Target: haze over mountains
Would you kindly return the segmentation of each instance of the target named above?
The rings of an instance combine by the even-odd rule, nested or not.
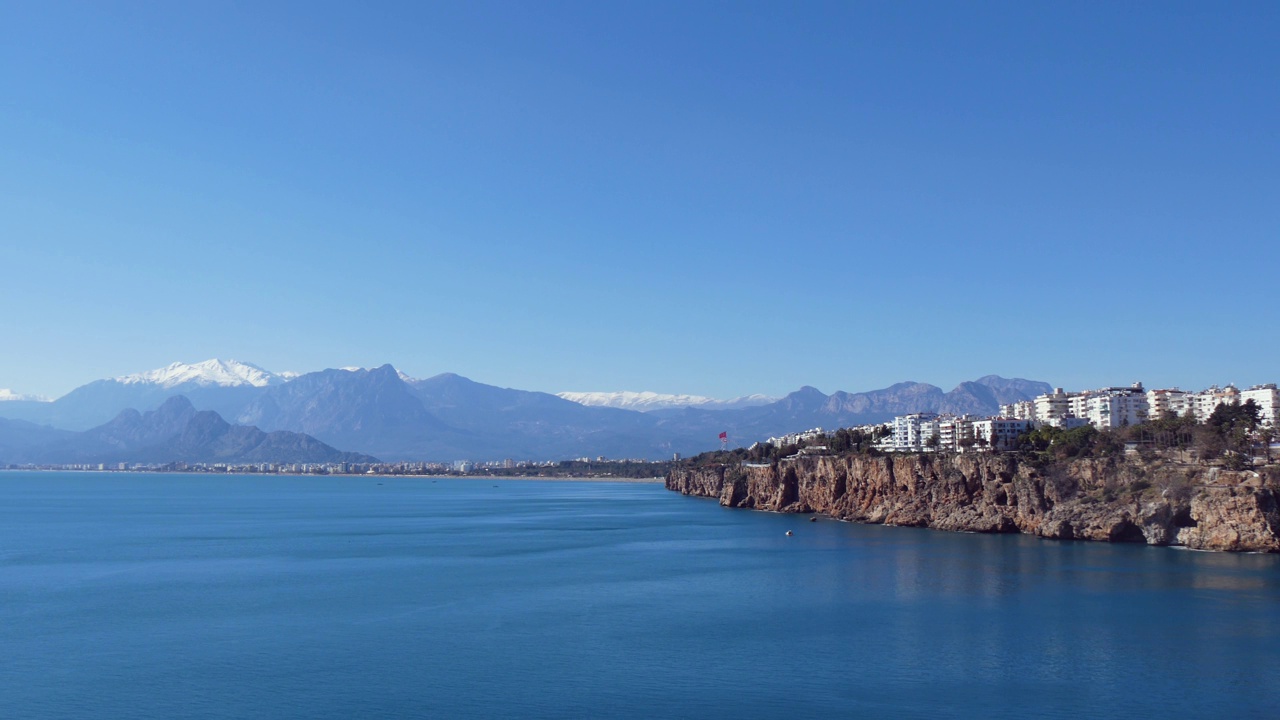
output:
[[[613,392],[558,392],[556,396],[584,405],[598,407],[609,407],[647,412],[692,407],[707,409],[732,409],[762,405],[774,402],[777,398],[759,394],[744,396],[728,400],[722,400],[703,396],[680,394],[663,394],[651,392],[615,391]]]
[[[19,402],[23,401],[36,402],[48,402],[50,399],[39,396],[33,395],[20,394],[6,388],[0,388],[0,402]]]
[[[363,453],[385,460],[434,460],[561,459],[590,456],[662,459],[675,452],[690,454],[716,447],[718,433],[727,431],[734,445],[819,426],[830,429],[885,420],[899,414],[920,411],[995,414],[1000,404],[1031,398],[1052,388],[1043,382],[987,376],[946,391],[933,385],[909,382],[870,392],[826,394],[807,386],[776,400],[759,395],[723,401],[697,396],[644,393],[541,393],[486,385],[449,372],[422,380],[409,377],[392,367],[331,369],[301,375],[270,372],[247,362],[211,360],[189,365],[177,363],[158,370],[92,382],[50,402],[16,400],[0,403],[0,461],[15,462],[12,457],[37,457],[48,462],[80,462],[72,457],[106,457],[107,448],[88,439],[108,437],[131,423],[160,421],[164,416],[145,415],[164,407],[192,422],[200,410],[217,414],[200,417],[191,433],[230,434],[292,432],[344,451]],[[197,455],[190,435],[186,445],[119,443],[121,461],[150,462],[170,452],[169,461]],[[281,436],[270,442],[254,435],[257,458],[306,441]],[[33,436],[77,432],[77,451],[49,435],[33,451]],[[166,401],[182,396],[191,413]]]

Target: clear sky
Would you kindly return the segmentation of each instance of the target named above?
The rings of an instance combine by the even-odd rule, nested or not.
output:
[[[417,377],[452,371],[492,384],[538,390],[648,390],[716,395],[869,389],[908,379],[945,386],[992,372],[1078,388],[1134,382],[1187,387],[1280,380],[1280,3],[645,2],[230,3],[0,2],[0,387],[55,396],[97,378],[217,357],[250,361],[276,371],[390,363]]]

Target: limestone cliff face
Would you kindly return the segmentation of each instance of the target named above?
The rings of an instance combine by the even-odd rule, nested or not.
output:
[[[820,513],[844,520],[978,532],[1020,532],[1049,538],[1178,545],[1209,550],[1280,552],[1280,506],[1273,481],[1250,472],[1206,472],[1195,468],[1167,465],[1150,466],[1101,460],[1081,460],[1043,470],[1005,455],[922,456],[924,455],[801,457],[768,467],[726,466],[675,469],[666,477],[666,487],[681,494],[717,498],[723,506],[785,512]]]

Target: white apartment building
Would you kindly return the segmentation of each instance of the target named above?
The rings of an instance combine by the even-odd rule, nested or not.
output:
[[[1114,387],[1085,391],[1081,393],[1066,393],[1059,387],[1053,393],[1041,395],[1034,400],[1035,411],[1032,419],[1041,423],[1061,427],[1078,424],[1063,422],[1068,418],[1082,418],[1100,428],[1114,428],[1145,422],[1149,413],[1147,396],[1140,382],[1128,387]]]
[[[916,451],[929,449],[928,444],[929,439],[936,435],[940,436],[939,415],[932,413],[914,413],[910,415],[895,417],[893,428],[893,449],[897,451]]]
[[[1069,395],[1060,388],[1055,388],[1053,393],[1041,395],[1033,400],[1034,410],[1033,419],[1043,422],[1050,423],[1055,420],[1071,414]]]
[[[1262,423],[1268,427],[1280,428],[1280,391],[1275,383],[1271,383],[1263,385],[1256,385],[1240,392],[1240,402],[1242,403],[1252,400],[1258,406]]]
[[[966,441],[974,439],[973,423],[979,419],[971,414],[961,416],[946,416],[939,419],[938,427],[939,439],[939,449],[953,451],[959,451],[972,444]]]
[[[798,444],[803,441],[809,441],[822,437],[825,433],[822,427],[818,427],[803,432],[790,434],[779,437],[770,437],[765,442],[776,447],[781,447]]]
[[[1000,416],[1019,419],[1035,419],[1035,401],[1020,401],[1012,403],[1000,405]]]
[[[1128,388],[1109,388],[1091,393],[1088,397],[1084,416],[1098,429],[1112,429],[1147,422],[1149,411],[1147,396],[1139,382]]]
[[[1149,411],[1149,418],[1154,419],[1159,419],[1167,414],[1178,416],[1183,416],[1194,412],[1192,399],[1194,394],[1175,388],[1169,389],[1159,389],[1148,391],[1147,396]]]
[[[997,450],[1006,450],[1014,447],[1015,441],[1018,436],[1034,428],[1035,421],[1027,419],[1005,418],[990,418],[972,422],[975,439],[980,443]]]
[[[879,444],[880,449],[895,452],[920,452],[936,450],[943,451],[962,452],[992,447],[998,450],[1012,449],[1018,435],[1035,428],[1037,424],[1035,420],[1001,417],[980,419],[972,415],[958,416],[941,416],[930,413],[917,413],[895,418],[893,425],[894,433]],[[930,447],[930,438],[937,436],[938,440],[935,447]]]
[[[1192,404],[1195,416],[1198,422],[1206,422],[1219,404],[1233,404],[1242,402],[1240,391],[1231,384],[1222,389],[1215,385],[1192,396]]]

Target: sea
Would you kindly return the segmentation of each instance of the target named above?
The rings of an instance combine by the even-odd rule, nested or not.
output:
[[[1121,718],[1280,718],[1280,557],[873,526],[722,508],[714,501],[679,496],[654,483],[381,477],[319,477],[32,472],[0,472],[0,718]]]

